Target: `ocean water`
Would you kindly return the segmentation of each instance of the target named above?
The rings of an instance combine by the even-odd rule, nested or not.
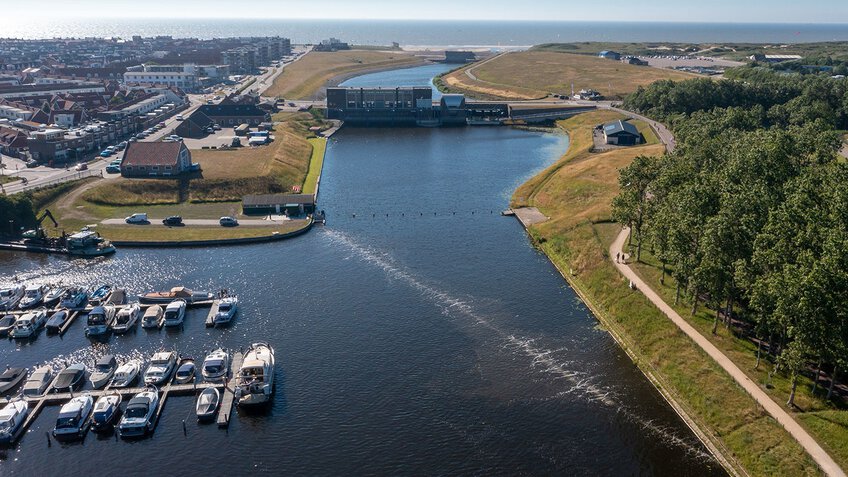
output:
[[[36,21],[4,22],[0,37],[28,38],[79,37],[120,37],[164,35],[202,38],[281,35],[291,38],[295,43],[314,43],[332,36],[355,44],[385,45],[395,42],[405,45],[520,47],[549,42],[605,41],[620,42],[723,42],[790,43],[848,40],[848,24],[691,23],[575,22],[531,22],[455,21],[279,20],[173,19],[47,19]]]

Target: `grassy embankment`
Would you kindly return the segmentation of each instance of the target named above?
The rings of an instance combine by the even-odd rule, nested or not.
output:
[[[222,150],[192,150],[192,160],[200,163],[203,171],[201,176],[182,181],[174,179],[128,179],[118,178],[88,183],[53,198],[49,205],[64,229],[69,230],[92,224],[97,224],[104,219],[125,217],[135,212],[146,212],[153,220],[174,214],[189,219],[214,219],[226,215],[242,218],[240,200],[245,194],[290,193],[294,185],[304,187],[315,149],[313,143],[318,144],[322,141],[309,132],[308,128],[322,123],[309,113],[290,113],[278,115],[274,120],[283,121],[275,131],[276,140],[268,146]],[[236,238],[269,235],[274,232],[284,233],[303,226],[304,222],[296,221],[282,226],[223,228],[215,226],[189,226],[169,229],[154,223],[148,227],[117,225],[97,225],[101,234],[113,240],[198,240],[210,238]]]
[[[556,43],[537,45],[532,50],[547,51],[554,51],[587,55],[595,55],[604,50],[612,50],[623,54],[647,56],[652,55],[691,55],[717,57],[741,61],[747,60],[749,56],[757,53],[764,54],[796,54],[804,56],[831,57],[835,59],[848,59],[848,42],[830,42],[802,43],[785,45],[773,44],[741,43],[683,43],[663,42],[627,43],[605,42],[578,42],[576,43]]]
[[[576,116],[559,124],[569,132],[570,148],[562,159],[520,187],[513,197],[513,206],[535,206],[552,219],[533,227],[529,232],[535,244],[548,255],[638,365],[676,405],[735,468],[744,468],[749,475],[806,475],[819,473],[814,463],[785,431],[757,405],[755,401],[639,292],[630,290],[625,279],[615,270],[607,251],[621,227],[610,222],[610,201],[618,192],[618,171],[639,154],[655,155],[663,153],[663,145],[656,144],[591,154],[592,139],[591,130],[596,124],[618,117],[614,112],[600,111]]]
[[[683,80],[692,78],[696,75],[670,70],[631,65],[595,57],[551,51],[526,51],[501,55],[493,60],[467,66],[442,76],[439,85],[451,92],[465,93],[471,97],[483,99],[502,99],[521,100],[540,99],[552,94],[570,94],[572,85],[577,89],[595,89],[609,99],[619,99],[641,87],[661,79]],[[469,69],[476,80],[466,73]]]
[[[412,66],[425,63],[423,61],[407,53],[366,50],[349,50],[334,52],[310,52],[301,59],[286,66],[282,73],[276,79],[271,87],[265,92],[265,96],[277,96],[289,99],[308,99],[321,96],[321,89],[337,78],[374,71]]]
[[[0,175],[0,185],[3,184],[14,182],[19,180],[21,179],[17,176],[4,175]]]

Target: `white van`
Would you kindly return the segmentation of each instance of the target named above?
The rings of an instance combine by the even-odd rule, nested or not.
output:
[[[129,224],[143,224],[149,222],[148,217],[146,213],[135,213],[125,218],[125,222]]]

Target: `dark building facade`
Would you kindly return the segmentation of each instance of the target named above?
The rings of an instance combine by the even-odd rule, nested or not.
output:
[[[436,115],[432,102],[432,89],[428,87],[400,87],[392,89],[372,88],[327,88],[327,118],[342,120],[348,123],[358,125],[367,125],[398,126],[424,124],[428,122],[437,120]]]

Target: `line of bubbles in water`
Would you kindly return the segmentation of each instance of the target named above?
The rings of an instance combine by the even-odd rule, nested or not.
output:
[[[590,403],[598,403],[616,412],[627,421],[654,435],[669,444],[683,449],[690,456],[707,461],[714,461],[713,457],[677,434],[673,430],[642,417],[635,411],[628,408],[615,396],[613,390],[603,388],[593,383],[593,377],[584,372],[570,369],[567,362],[559,362],[553,356],[556,350],[549,350],[535,346],[533,339],[519,337],[504,331],[481,315],[467,302],[424,282],[410,272],[392,263],[387,253],[378,251],[358,243],[345,233],[330,229],[324,229],[324,234],[334,243],[345,246],[361,260],[374,265],[381,269],[391,278],[404,282],[424,295],[431,298],[434,304],[440,307],[443,315],[456,318],[454,313],[458,313],[472,320],[477,324],[493,332],[505,341],[504,348],[517,351],[531,359],[530,367],[552,376],[556,379],[565,379],[571,386],[553,397],[560,398],[568,395],[581,397]]]

